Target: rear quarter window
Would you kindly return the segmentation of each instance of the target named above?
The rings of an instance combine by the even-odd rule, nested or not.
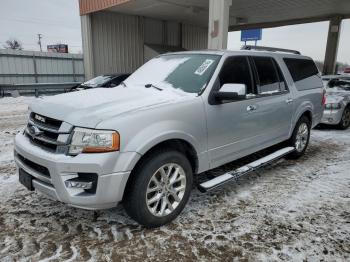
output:
[[[284,61],[292,77],[292,78],[295,83],[296,87],[299,91],[313,89],[322,87],[322,82],[320,77],[319,72],[313,60],[307,59],[287,58],[283,58]]]

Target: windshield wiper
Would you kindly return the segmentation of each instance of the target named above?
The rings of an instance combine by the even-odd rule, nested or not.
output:
[[[123,80],[120,84],[124,87],[126,88],[127,86],[125,82]]]
[[[152,87],[160,91],[162,91],[164,90],[152,84],[146,84],[145,87],[147,88],[151,88]]]

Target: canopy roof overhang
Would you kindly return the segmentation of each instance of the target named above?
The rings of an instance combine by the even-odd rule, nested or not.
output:
[[[230,9],[229,30],[232,31],[253,28],[265,28],[296,24],[325,21],[333,17],[350,18],[350,0],[252,0],[232,0],[232,5]],[[81,15],[104,10],[114,12],[136,15],[166,20],[170,20],[188,23],[205,27],[208,27],[209,7],[209,0],[80,0],[80,11]]]

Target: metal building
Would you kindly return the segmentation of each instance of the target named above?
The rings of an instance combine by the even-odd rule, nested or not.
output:
[[[99,74],[115,72],[131,72],[156,54],[170,51],[200,49],[219,49],[226,48],[228,32],[250,28],[263,28],[322,21],[330,21],[326,52],[324,73],[334,73],[342,20],[350,17],[350,0],[207,0],[79,0],[82,28],[85,72],[87,79]]]

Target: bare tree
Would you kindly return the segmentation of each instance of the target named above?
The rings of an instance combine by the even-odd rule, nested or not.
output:
[[[5,46],[4,44],[4,48],[8,49],[17,50],[21,50],[23,49],[22,44],[21,42],[16,39],[9,39],[8,41],[7,39]]]

